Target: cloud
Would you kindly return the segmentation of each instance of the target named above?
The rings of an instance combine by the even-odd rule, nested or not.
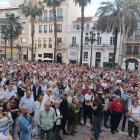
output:
[[[0,3],[0,7],[3,8],[10,7],[10,4],[8,0],[1,0]]]
[[[94,16],[96,12],[96,11],[100,5],[101,2],[111,1],[115,1],[113,0],[98,0],[94,1],[96,0],[91,0],[91,4],[88,5],[85,9],[85,16]]]

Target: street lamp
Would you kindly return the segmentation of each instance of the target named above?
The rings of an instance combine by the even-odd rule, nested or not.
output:
[[[92,56],[93,44],[97,41],[99,36],[100,36],[100,35],[99,31],[96,35],[94,31],[96,30],[94,29],[96,28],[92,28],[92,30],[88,33],[86,33],[87,39],[87,41],[91,43],[91,49],[90,62],[90,68],[92,65]],[[97,34],[97,39],[96,37]]]

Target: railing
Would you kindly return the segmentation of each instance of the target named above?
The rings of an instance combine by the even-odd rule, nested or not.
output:
[[[76,44],[69,44],[69,47],[78,47],[80,45]]]
[[[126,54],[124,55],[129,56],[140,56],[140,52],[126,52]]]

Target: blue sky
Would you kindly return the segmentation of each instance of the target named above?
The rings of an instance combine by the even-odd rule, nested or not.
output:
[[[85,16],[94,16],[94,15],[96,11],[99,6],[100,3],[104,1],[104,2],[107,1],[114,1],[112,0],[91,0],[91,4],[87,6],[87,8],[85,10]],[[10,7],[9,2],[16,1],[14,0],[0,0],[0,7],[9,7],[9,5]]]

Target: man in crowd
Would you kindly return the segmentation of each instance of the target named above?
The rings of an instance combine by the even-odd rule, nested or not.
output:
[[[31,130],[32,132],[31,123],[31,118],[28,112],[28,107],[24,105],[25,106],[22,106],[21,110],[22,112],[18,120],[19,130],[20,136],[20,140],[31,140]]]
[[[55,111],[51,106],[51,102],[48,100],[47,100],[44,106],[44,108],[42,108],[39,112],[37,119],[37,123],[41,129],[40,136],[41,139],[44,139],[45,132],[47,135],[47,140],[51,140],[51,135],[54,124],[56,120],[56,115]]]

